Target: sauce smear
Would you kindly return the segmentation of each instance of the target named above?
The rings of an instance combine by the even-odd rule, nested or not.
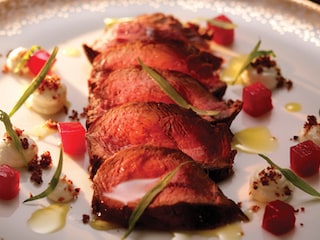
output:
[[[268,153],[272,152],[277,149],[278,144],[277,140],[270,132],[268,128],[264,127],[254,127],[252,128],[248,128],[243,130],[236,133],[235,133],[232,144],[233,144],[234,148],[235,148],[241,151],[249,153]]]
[[[37,233],[44,234],[55,232],[61,229],[65,226],[66,221],[66,217],[69,210],[69,205],[65,204],[53,204],[46,207],[42,208],[35,211],[32,215],[27,221],[27,224],[29,228],[33,231]]]
[[[207,239],[211,238],[216,237],[220,240],[240,240],[243,235],[243,231],[241,227],[240,223],[232,223],[234,224],[229,224],[218,228],[213,230],[206,230],[191,232],[184,232],[174,233],[174,237],[173,240],[188,240],[193,239],[191,235],[196,234]]]
[[[301,111],[302,107],[301,104],[295,102],[291,102],[286,104],[285,105],[285,109],[290,112],[297,112]]]

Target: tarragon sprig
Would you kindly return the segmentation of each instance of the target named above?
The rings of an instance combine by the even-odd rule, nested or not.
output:
[[[172,87],[166,79],[157,72],[150,67],[143,63],[141,59],[139,58],[138,57],[138,61],[144,71],[150,76],[152,80],[154,80],[165,93],[178,105],[183,108],[192,110],[196,113],[200,115],[213,116],[217,115],[221,112],[213,110],[203,110],[196,107],[190,104]]]
[[[258,42],[249,54],[245,59],[238,72],[235,76],[234,82],[235,81],[236,81],[243,72],[243,71],[247,69],[247,68],[254,59],[259,57],[262,56],[266,56],[268,55],[275,56],[275,53],[271,50],[266,51],[264,50],[259,50],[259,48],[261,44],[261,40],[258,41]]]
[[[10,137],[16,149],[22,158],[25,164],[26,165],[27,165],[27,161],[25,156],[23,152],[23,149],[21,141],[19,137],[14,129],[9,116],[7,113],[1,110],[0,111],[0,121],[2,121],[3,122],[7,133]]]
[[[32,93],[39,87],[41,83],[45,78],[53,63],[59,48],[55,47],[52,52],[49,58],[44,65],[41,70],[34,79],[28,87],[24,92],[20,98],[12,109],[10,113],[9,112],[9,117],[12,117],[15,112],[20,108]]]
[[[146,208],[147,208],[156,196],[166,187],[173,177],[179,170],[182,166],[192,162],[188,161],[183,163],[182,163],[173,170],[165,175],[163,177],[152,189],[147,192],[133,211],[129,219],[129,226],[122,239],[124,239],[129,236],[129,235],[133,230],[137,221],[138,221],[141,216]]]

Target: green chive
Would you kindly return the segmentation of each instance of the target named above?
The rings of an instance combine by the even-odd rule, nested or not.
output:
[[[211,110],[201,110],[190,104],[172,87],[166,79],[157,72],[150,67],[144,64],[140,58],[138,58],[138,61],[144,71],[150,76],[152,80],[154,80],[165,93],[178,105],[183,108],[192,110],[196,113],[200,115],[214,116],[219,114],[219,111]]]
[[[181,163],[180,165],[170,172],[163,176],[163,177],[152,189],[147,192],[133,211],[129,219],[129,225],[128,229],[122,238],[123,239],[124,239],[129,236],[129,235],[133,230],[135,226],[136,223],[143,213],[144,211],[158,194],[166,187],[171,180],[172,178],[178,171],[182,166],[188,163],[192,163],[189,161],[187,162]]]
[[[268,55],[275,56],[274,52],[271,50],[267,51],[261,50],[259,50],[259,48],[261,44],[261,40],[258,41],[258,42],[248,56],[247,56],[238,72],[234,80],[235,82],[243,72],[243,71],[247,69],[247,68],[254,59],[259,57],[262,56],[266,56]]]
[[[55,188],[59,182],[61,173],[62,172],[63,158],[63,154],[62,149],[60,149],[60,153],[58,165],[54,174],[48,186],[44,191],[37,195],[31,197],[23,201],[23,203],[40,199],[48,196]]]
[[[41,47],[37,45],[36,45],[34,46],[33,46],[28,50],[25,52],[21,59],[18,63],[16,67],[14,68],[13,72],[15,73],[19,73],[23,68],[31,56],[34,52],[41,49]]]
[[[49,58],[38,74],[32,82],[25,91],[18,101],[9,114],[10,117],[19,109],[33,92],[39,87],[41,83],[45,78],[53,63],[58,50],[58,49],[59,48],[55,47]]]
[[[284,176],[284,177],[294,185],[306,193],[307,193],[312,196],[319,197],[320,197],[320,192],[319,192],[307,183],[300,178],[289,169],[283,168],[282,168],[276,164],[269,158],[266,156],[262,154],[257,154],[264,159],[272,166],[279,170]]]
[[[230,30],[237,28],[237,25],[233,23],[221,21],[221,20],[212,19],[208,19],[207,22],[214,26],[218,27],[223,29]]]
[[[22,142],[21,141],[15,130],[14,130],[8,114],[1,110],[0,111],[0,120],[4,123],[6,130],[6,131],[12,140],[13,143],[16,149],[24,161],[25,165],[27,165],[27,161],[23,152]]]

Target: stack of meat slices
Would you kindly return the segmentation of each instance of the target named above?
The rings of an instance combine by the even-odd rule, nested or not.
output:
[[[210,52],[206,40],[206,34],[200,34],[199,28],[195,25],[184,26],[174,17],[158,13],[147,15],[142,15],[128,21],[118,22],[107,28],[101,38],[91,45],[83,45],[88,57],[92,64],[92,71],[89,81],[89,101],[87,123],[87,139],[90,164],[90,176],[93,181],[94,194],[92,202],[93,212],[102,219],[127,227],[129,217],[143,195],[165,175],[184,162],[190,162],[182,167],[161,193],[157,195],[138,221],[137,226],[142,228],[171,230],[212,228],[235,221],[247,219],[238,206],[224,195],[215,183],[229,177],[233,172],[233,162],[236,152],[231,149],[232,134],[228,128],[241,109],[242,105],[241,101],[223,100],[226,84],[219,80],[219,68],[223,60]],[[181,108],[171,100],[139,65],[138,58],[165,78],[186,101],[200,109],[207,110],[218,110],[219,114],[212,117],[198,115],[193,111]]]

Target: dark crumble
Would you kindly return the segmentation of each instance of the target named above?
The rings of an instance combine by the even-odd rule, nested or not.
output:
[[[20,139],[21,143],[23,149],[28,149],[29,147],[29,143],[28,138],[24,137],[26,138],[22,138]]]
[[[73,121],[80,121],[80,119],[78,111],[77,111],[73,109],[71,111],[71,115],[70,115],[67,117]]]
[[[90,221],[90,216],[87,214],[82,214],[82,221],[84,224],[88,224]]]
[[[87,113],[88,109],[89,108],[85,107],[81,110],[83,111],[80,113],[76,110],[72,109],[71,112],[71,113],[68,117],[70,120],[75,121],[80,121],[81,118],[83,118],[87,117]]]
[[[28,163],[28,167],[27,168],[29,172],[31,172],[30,180],[34,183],[39,185],[43,183],[42,175],[43,171],[52,167],[52,159],[51,155],[49,151],[45,151],[40,157],[37,156]]]
[[[52,167],[52,159],[51,155],[49,151],[45,151],[40,157],[39,164],[40,165],[42,169],[48,169]]]
[[[32,173],[31,174],[30,178],[31,182],[35,183],[39,185],[43,183],[42,174],[42,170],[38,163],[38,160],[36,156],[32,161],[29,162],[28,167],[28,171]]]
[[[61,86],[61,79],[58,75],[52,74],[48,75],[47,74],[44,80],[43,80],[37,90],[37,91],[42,92],[46,90],[46,89],[53,90],[57,91]]]
[[[304,134],[302,135],[306,136],[312,127],[320,126],[320,124],[317,120],[316,116],[312,115],[308,115],[306,120],[303,126]],[[298,135],[294,135],[290,140],[297,141],[299,141],[299,137]]]
[[[311,128],[314,126],[320,125],[320,123],[317,122],[317,118],[313,115],[308,115],[307,117],[307,121],[305,122],[303,127],[304,127],[307,133],[310,129]]]
[[[299,136],[295,135],[289,140],[298,141],[299,140]]]

